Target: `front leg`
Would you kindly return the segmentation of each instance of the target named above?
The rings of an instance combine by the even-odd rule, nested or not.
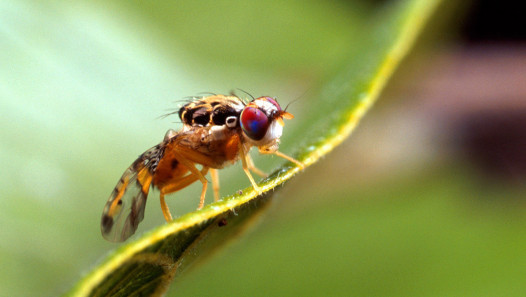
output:
[[[210,172],[212,179],[212,184],[214,195],[214,201],[219,201],[220,196],[219,193],[220,186],[219,181],[219,177],[218,170],[216,169],[210,168]]]
[[[300,169],[301,170],[303,170],[305,168],[305,164],[291,157],[276,150],[276,151],[273,152],[274,155],[278,156],[296,164]]]
[[[247,161],[247,165],[248,169],[257,174],[263,178],[267,177],[268,175],[264,172],[255,166],[253,161],[249,153],[246,154]]]
[[[243,144],[242,146],[241,144],[239,152],[241,161],[242,161],[242,165],[243,169],[250,181],[254,189],[258,194],[259,196],[262,192],[261,189],[258,187],[253,178],[250,172],[247,159],[247,153],[249,152],[245,152],[245,148]]]

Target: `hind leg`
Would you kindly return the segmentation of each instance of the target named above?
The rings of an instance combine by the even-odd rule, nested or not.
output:
[[[178,191],[188,186],[198,180],[200,178],[192,172],[173,183],[168,184],[160,189],[160,200],[161,208],[165,219],[168,223],[172,220],[172,216],[168,207],[165,201],[165,195]],[[201,171],[197,171],[203,176],[208,172],[208,167],[204,167]],[[206,186],[205,189],[206,191]]]

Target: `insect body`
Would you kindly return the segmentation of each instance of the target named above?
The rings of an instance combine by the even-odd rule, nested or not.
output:
[[[251,147],[256,146],[262,154],[274,154],[297,164],[301,168],[305,167],[302,163],[278,151],[279,142],[282,134],[283,119],[293,119],[292,115],[281,108],[277,101],[269,97],[259,97],[246,104],[236,96],[213,95],[191,102],[181,107],[178,113],[183,123],[182,131],[169,130],[161,143],[144,152],[125,172],[111,194],[104,209],[101,221],[101,230],[104,237],[111,241],[123,241],[133,235],[144,216],[145,205],[150,187],[159,188],[161,208],[166,221],[171,221],[172,217],[165,201],[165,195],[178,191],[199,180],[203,183],[198,210],[203,207],[208,182],[204,176],[210,171],[211,173],[215,200],[219,200],[219,182],[217,170],[241,160],[243,169],[256,191],[261,192],[249,171],[265,176],[262,172],[255,167],[248,153]],[[196,165],[202,165],[200,170]]]

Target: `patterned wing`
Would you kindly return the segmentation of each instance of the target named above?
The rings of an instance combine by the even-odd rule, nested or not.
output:
[[[142,154],[124,173],[111,194],[104,208],[101,220],[101,231],[104,238],[113,242],[119,242],[125,240],[135,233],[139,223],[143,220],[146,202],[149,190],[157,165],[163,154],[165,145],[161,143]]]

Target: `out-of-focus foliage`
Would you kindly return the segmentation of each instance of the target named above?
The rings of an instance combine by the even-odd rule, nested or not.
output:
[[[263,194],[258,196],[252,189],[244,189],[241,194],[233,195],[193,213],[188,214],[148,234],[139,240],[119,249],[106,261],[80,282],[72,292],[74,296],[143,295],[156,295],[164,292],[172,281],[197,260],[203,258],[231,236],[246,228],[269,202],[277,187],[299,171],[299,167],[286,165],[275,171],[260,184]],[[346,64],[332,80],[327,83],[309,104],[310,109],[303,114],[303,125],[290,139],[303,144],[298,157],[307,167],[311,165],[338,145],[346,138],[376,99],[397,66],[413,45],[417,35],[439,2],[433,2],[416,0],[395,6],[384,11],[380,22],[368,28],[370,33],[355,50],[353,58],[347,57]],[[321,112],[327,105],[339,106],[340,108]],[[312,128],[318,128],[317,134],[312,133]]]
[[[92,1],[40,2],[22,0],[0,2],[0,125],[0,155],[2,167],[0,171],[0,221],[3,227],[0,233],[0,261],[4,268],[0,273],[0,295],[53,295],[70,289],[80,275],[116,246],[101,239],[99,228],[100,216],[105,201],[124,170],[140,153],[160,141],[168,128],[178,128],[177,118],[157,118],[178,107],[184,97],[208,91],[227,93],[236,88],[242,88],[256,95],[273,95],[285,104],[301,96],[313,81],[330,71],[352,45],[353,37],[372,8],[361,2],[326,4],[322,1],[270,2],[258,5],[266,7],[266,15],[259,7],[233,2],[218,7],[214,1],[195,1],[179,9],[168,2],[161,3]],[[175,216],[196,209],[198,187],[192,187],[174,195],[170,204]],[[232,193],[249,184],[237,164],[221,172],[222,194]],[[147,215],[138,232],[143,232],[164,223],[154,192],[146,209]],[[257,165],[268,172],[279,163],[273,158],[256,158]],[[308,105],[299,101],[288,109],[299,118]],[[261,56],[247,36],[268,36],[256,46],[267,53]],[[282,150],[289,153],[294,145],[286,139],[291,133],[284,133]],[[212,40],[227,27],[237,31],[219,40]],[[168,14],[166,20],[176,19],[174,24],[162,23],[159,13]],[[294,129],[295,121],[288,121],[286,132]],[[205,24],[203,18],[210,14],[217,16]],[[197,48],[209,46],[208,53],[199,53]],[[209,53],[225,53],[220,60]],[[325,52],[311,49],[328,48]]]
[[[241,1],[221,4],[211,1],[149,3],[124,1],[113,2],[99,1],[46,2],[9,0],[0,2],[0,158],[2,166],[0,173],[0,296],[55,296],[70,289],[72,285],[117,246],[103,240],[98,229],[102,206],[124,169],[144,150],[159,142],[168,128],[179,128],[174,118],[156,119],[161,115],[176,108],[179,99],[205,91],[224,93],[238,87],[257,95],[271,95],[286,103],[301,97],[288,108],[297,118],[287,123],[282,143],[284,153],[299,149],[302,143],[294,143],[304,115],[308,115],[310,96],[302,96],[305,90],[338,67],[339,62],[357,49],[368,33],[367,28],[381,20],[381,11],[396,1],[352,1],[267,1],[259,5]],[[355,164],[348,156],[349,147],[343,147],[296,178],[276,195],[281,204],[273,209],[260,229],[207,264],[179,279],[172,295],[352,295],[523,296],[525,271],[524,208],[520,202],[509,207],[499,201],[514,190],[502,185],[480,184],[465,164],[444,162],[442,167],[401,173],[398,167],[386,178],[376,176],[367,182],[359,180],[363,174],[344,164]],[[176,193],[169,203],[174,214],[181,215],[196,208],[199,186]],[[221,171],[222,194],[233,193],[249,184],[238,165]],[[165,223],[154,192],[139,233]],[[274,158],[256,158],[256,163],[268,172],[282,162]],[[373,150],[362,158],[373,158]],[[338,108],[327,104],[327,110]]]

